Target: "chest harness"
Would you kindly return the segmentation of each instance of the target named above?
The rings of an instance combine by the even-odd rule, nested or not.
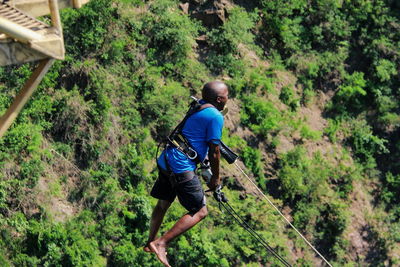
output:
[[[177,149],[185,155],[189,159],[196,163],[200,163],[200,168],[208,168],[208,167],[204,160],[200,159],[198,154],[192,146],[182,132],[184,126],[188,118],[192,115],[206,108],[211,107],[215,108],[212,104],[208,103],[202,103],[200,100],[193,96],[190,97],[194,100],[189,104],[189,108],[184,118],[183,119],[168,136],[165,141],[159,144],[165,143],[165,152],[168,148],[173,147]],[[232,150],[221,141],[219,145],[221,156],[230,164],[234,163],[238,157]],[[167,170],[170,175],[174,176],[167,158],[166,153],[164,153]],[[185,177],[184,181],[190,180],[190,177]]]

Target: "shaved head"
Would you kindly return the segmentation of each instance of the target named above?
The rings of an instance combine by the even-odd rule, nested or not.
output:
[[[202,98],[209,103],[210,103],[217,107],[217,109],[222,110],[224,107],[228,99],[228,86],[224,83],[220,81],[213,81],[205,84],[202,90]]]
[[[210,102],[211,103],[215,101],[219,95],[224,94],[228,89],[227,85],[224,83],[220,81],[213,81],[205,84],[202,90],[202,98],[208,102]]]

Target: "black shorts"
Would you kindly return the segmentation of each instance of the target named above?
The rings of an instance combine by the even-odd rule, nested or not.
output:
[[[170,179],[171,179],[167,173],[159,168],[159,176],[153,187],[151,191],[151,196],[158,199],[165,200],[172,203],[177,195],[179,200],[179,201],[184,208],[191,214],[193,214],[200,210],[205,204],[205,197],[203,189],[200,181],[197,175],[194,175],[192,179],[179,183],[179,180],[184,178],[179,175],[180,174],[175,174],[175,180],[178,182],[173,186]]]

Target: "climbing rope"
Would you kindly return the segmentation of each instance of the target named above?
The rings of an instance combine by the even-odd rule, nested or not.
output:
[[[259,188],[250,178],[237,163],[238,162],[234,162],[235,165],[244,175],[252,184],[257,190],[267,201],[279,214],[295,231],[315,252],[319,255],[328,266],[333,267],[316,248],[299,232],[296,228],[281,212],[272,202]]]
[[[219,206],[221,211],[222,211],[221,206],[233,217],[236,222],[252,235],[252,237],[256,239],[260,244],[276,258],[285,266],[287,267],[291,267],[291,265],[272,248],[254,229],[249,226],[247,222],[239,215],[238,214],[228,202],[227,198],[225,196],[221,191],[221,187],[218,187],[214,194],[215,199],[219,202]]]

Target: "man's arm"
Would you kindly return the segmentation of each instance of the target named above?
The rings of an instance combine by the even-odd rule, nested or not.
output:
[[[220,149],[219,144],[215,144],[210,142],[208,146],[209,146],[208,157],[210,164],[212,175],[210,182],[208,184],[209,189],[213,191],[215,190],[220,183],[219,168],[220,170]]]

